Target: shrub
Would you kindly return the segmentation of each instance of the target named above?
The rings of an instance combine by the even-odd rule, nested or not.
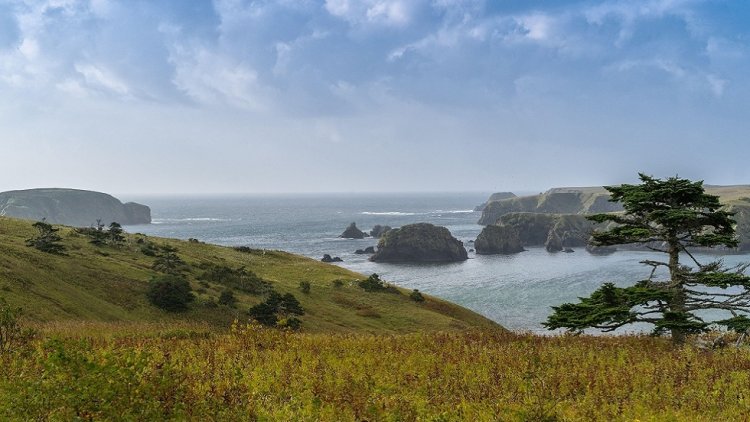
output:
[[[336,279],[332,281],[332,284],[334,288],[340,288],[344,286],[344,281],[340,279]]]
[[[416,302],[423,302],[426,300],[425,299],[418,289],[414,289],[409,295],[410,299]]]
[[[308,294],[310,293],[311,287],[311,283],[308,281],[301,281],[299,284],[299,288],[303,293]]]
[[[238,290],[255,295],[266,294],[272,290],[272,286],[270,282],[264,280],[253,272],[242,267],[235,269],[225,265],[219,265],[211,263],[202,263],[199,267],[205,271],[197,277],[199,280],[215,282],[223,285],[226,287]]]
[[[236,299],[232,290],[227,289],[222,291],[218,300],[219,304],[231,307],[234,307],[236,303]]]
[[[273,291],[266,300],[250,308],[248,312],[253,319],[262,324],[268,326],[283,326],[290,327],[290,323],[298,328],[301,322],[288,322],[298,316],[304,315],[304,310],[299,302],[290,292],[283,295],[277,292]],[[279,317],[282,319],[280,324]]]
[[[384,282],[380,279],[378,274],[373,273],[366,280],[358,282],[358,285],[366,291],[369,292],[380,292],[399,293],[398,289],[394,286],[388,284]]]
[[[187,310],[188,304],[195,299],[188,281],[182,276],[171,274],[166,274],[152,278],[147,295],[149,300],[153,305],[170,312],[179,312]]]

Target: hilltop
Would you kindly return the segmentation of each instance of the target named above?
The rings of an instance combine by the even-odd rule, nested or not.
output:
[[[31,221],[0,217],[0,295],[12,305],[22,307],[27,320],[44,323],[65,320],[111,322],[121,321],[140,322],[202,322],[219,327],[228,327],[234,319],[247,322],[247,308],[262,301],[264,296],[234,291],[238,301],[235,308],[216,304],[216,300],[226,286],[220,282],[198,280],[207,264],[238,269],[243,267],[267,281],[280,293],[292,293],[304,307],[303,330],[311,332],[349,332],[400,333],[430,330],[450,330],[474,327],[497,327],[496,323],[459,306],[424,294],[426,301],[417,303],[409,298],[409,292],[403,289],[395,293],[366,292],[354,282],[368,277],[339,267],[284,252],[249,249],[238,250],[199,242],[147,237],[139,234],[128,234],[122,246],[94,246],[88,237],[69,227],[60,227],[60,234],[67,249],[66,255],[47,254],[26,246],[25,241],[36,233]],[[188,279],[197,297],[186,313],[168,313],[151,305],[145,297],[149,281],[157,272],[151,269],[155,258],[142,252],[155,245],[175,247],[179,257],[189,265]],[[310,293],[300,291],[300,281],[310,282]]]
[[[108,225],[114,221],[124,225],[150,224],[151,220],[151,213],[150,208],[144,205],[131,202],[124,203],[108,194],[85,190],[53,188],[34,189],[10,191],[0,193],[0,216],[5,216],[38,221],[44,219],[49,223],[60,224],[82,227],[94,226],[99,219],[103,225]]]

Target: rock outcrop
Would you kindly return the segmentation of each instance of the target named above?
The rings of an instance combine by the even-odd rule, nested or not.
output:
[[[377,238],[378,239],[383,236],[386,232],[392,229],[390,226],[387,226],[375,225],[370,232],[370,234],[373,238]]]
[[[355,222],[352,222],[339,237],[341,238],[354,239],[362,239],[367,236],[365,233],[358,229]]]
[[[453,237],[447,228],[433,225],[428,223],[417,223],[390,230],[380,239],[377,252],[370,259],[371,261],[400,263],[415,262],[448,262],[463,261],[469,258],[462,242]]]
[[[369,246],[364,249],[357,249],[355,252],[355,254],[374,254],[375,252],[375,250],[373,246]]]
[[[474,244],[477,254],[483,254],[487,255],[494,254],[511,254],[524,251],[517,228],[506,226],[498,226],[492,225],[485,227],[477,238]]]
[[[496,192],[491,195],[486,202],[475,207],[473,211],[483,211],[487,204],[494,201],[498,201],[518,197],[514,193],[510,192]]]
[[[49,223],[83,227],[94,226],[100,219],[102,224],[108,225],[114,221],[124,225],[151,224],[151,212],[149,207],[135,203],[123,203],[112,196],[104,193],[83,190],[50,188],[48,189],[35,189],[11,191],[0,193],[0,215],[31,220],[40,220],[44,219]]]
[[[324,254],[323,259],[322,257],[321,262],[327,263],[338,262],[343,262],[343,260],[339,257],[331,257],[331,255],[329,254]]]
[[[581,214],[585,215],[597,213],[622,211],[622,207],[619,203],[609,202],[610,194],[602,187],[588,187],[584,188],[553,188],[542,194],[491,201],[484,207],[479,223],[485,225],[495,224],[499,218],[506,214],[516,212],[524,212],[554,214]]]

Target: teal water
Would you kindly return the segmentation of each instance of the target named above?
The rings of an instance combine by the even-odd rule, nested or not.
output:
[[[459,304],[482,314],[511,329],[544,332],[541,324],[551,312],[550,307],[588,295],[604,282],[611,281],[621,286],[648,277],[650,269],[638,263],[659,256],[652,253],[623,251],[607,256],[593,256],[581,249],[573,253],[552,254],[541,248],[531,248],[525,252],[509,256],[482,256],[471,253],[467,262],[447,264],[386,264],[369,262],[366,255],[355,255],[354,250],[376,245],[376,239],[350,240],[336,237],[353,221],[365,232],[377,224],[396,227],[415,222],[428,222],[446,227],[469,249],[482,228],[477,222],[481,213],[472,211],[475,205],[482,203],[488,195],[480,193],[453,194],[372,194],[160,197],[150,196],[126,198],[152,207],[153,225],[125,227],[128,231],[163,237],[194,238],[214,244],[283,250],[318,259],[325,253],[344,259],[339,265],[365,274],[378,273],[386,280],[407,288],[414,288]],[[746,255],[728,255],[723,258],[729,265],[748,260]],[[698,260],[709,261],[717,257],[700,255]]]

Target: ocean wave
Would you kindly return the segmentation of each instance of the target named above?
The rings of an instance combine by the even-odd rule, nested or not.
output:
[[[402,212],[397,211],[377,212],[372,212],[364,211],[366,212],[361,212],[362,215],[371,215],[394,216],[405,216],[422,215],[426,215],[427,213]]]
[[[435,211],[421,212],[413,212],[391,211],[376,212],[368,211],[361,212],[360,214],[365,215],[388,216],[411,216],[424,215],[447,214],[458,214],[473,213],[475,210],[433,210]]]
[[[223,222],[234,221],[231,219],[222,218],[202,217],[191,217],[189,218],[161,218],[153,219],[152,224],[158,224],[178,222]]]

